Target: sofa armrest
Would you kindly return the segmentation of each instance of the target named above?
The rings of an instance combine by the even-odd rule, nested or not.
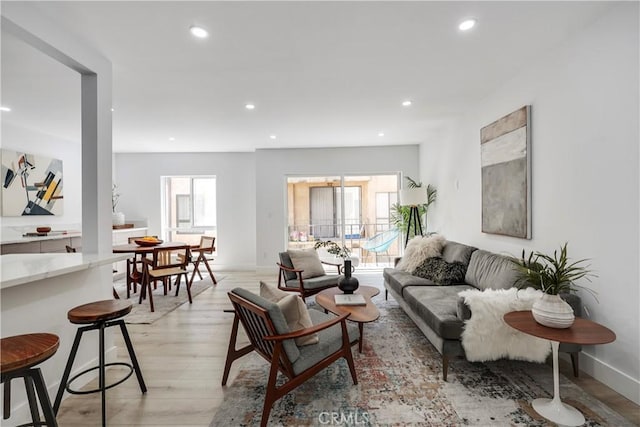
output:
[[[465,298],[458,295],[456,311],[457,315],[458,318],[463,321],[467,320],[471,318],[471,311],[469,307],[465,302]]]

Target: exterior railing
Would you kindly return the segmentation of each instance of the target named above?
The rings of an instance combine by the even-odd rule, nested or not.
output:
[[[358,257],[360,267],[381,267],[393,265],[394,259],[400,255],[401,243],[399,237],[382,252],[369,251],[363,248],[366,242],[383,232],[393,228],[389,223],[363,223],[361,224],[348,224],[344,226],[345,231],[343,236],[339,232],[342,228],[342,224],[310,224],[289,226],[288,231],[288,248],[312,248],[318,240],[325,241],[330,240],[348,247],[352,256]],[[316,235],[314,231],[322,231]]]

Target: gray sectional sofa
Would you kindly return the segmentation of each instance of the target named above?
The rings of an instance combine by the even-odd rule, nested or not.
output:
[[[383,272],[386,298],[390,293],[426,337],[442,355],[443,378],[446,382],[450,357],[464,357],[465,355],[460,339],[464,326],[464,321],[472,316],[470,309],[458,295],[460,291],[471,289],[506,289],[512,287],[517,276],[512,264],[507,257],[448,240],[442,250],[442,258],[449,263],[456,261],[463,263],[467,268],[464,283],[447,286],[440,286],[430,280],[414,276],[404,271],[394,268],[385,268]],[[578,376],[578,356],[582,346],[571,344],[560,344],[560,351],[568,352],[571,356],[575,376]],[[562,296],[572,307],[576,316],[580,316],[581,312],[580,298],[575,295]]]

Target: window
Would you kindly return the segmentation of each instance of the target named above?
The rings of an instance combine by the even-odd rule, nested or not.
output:
[[[376,222],[378,229],[375,231],[383,231],[390,228],[391,210],[392,206],[397,203],[398,199],[398,192],[376,192],[376,205],[375,209],[376,217]]]
[[[216,201],[216,176],[172,176],[162,178],[163,195],[162,200],[163,206],[162,235],[165,240],[178,241],[194,245],[199,244],[201,235],[216,236],[217,232]]]

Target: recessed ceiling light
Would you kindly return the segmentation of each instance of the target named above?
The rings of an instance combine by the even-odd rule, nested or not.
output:
[[[0,111],[7,112],[8,112],[12,111],[10,107],[2,106],[1,108],[0,106]]]
[[[277,139],[277,136],[273,134],[271,136],[270,134],[270,139],[274,140]]]
[[[383,132],[379,132],[378,135],[380,137],[384,137],[384,133]]]
[[[402,102],[402,106],[403,106],[407,107],[412,105],[412,101],[410,100],[406,100]]]
[[[255,109],[255,105],[250,103],[249,103],[245,105],[245,108],[249,110],[251,110]]]
[[[466,19],[459,24],[459,29],[462,31],[467,31],[473,28],[476,24],[476,19]]]
[[[194,25],[190,26],[190,31],[192,35],[198,38],[204,38],[208,37],[208,32],[204,28]]]
[[[111,112],[114,112],[116,110],[113,108],[111,108]]]
[[[175,141],[175,137],[169,137],[168,140],[171,141]]]

